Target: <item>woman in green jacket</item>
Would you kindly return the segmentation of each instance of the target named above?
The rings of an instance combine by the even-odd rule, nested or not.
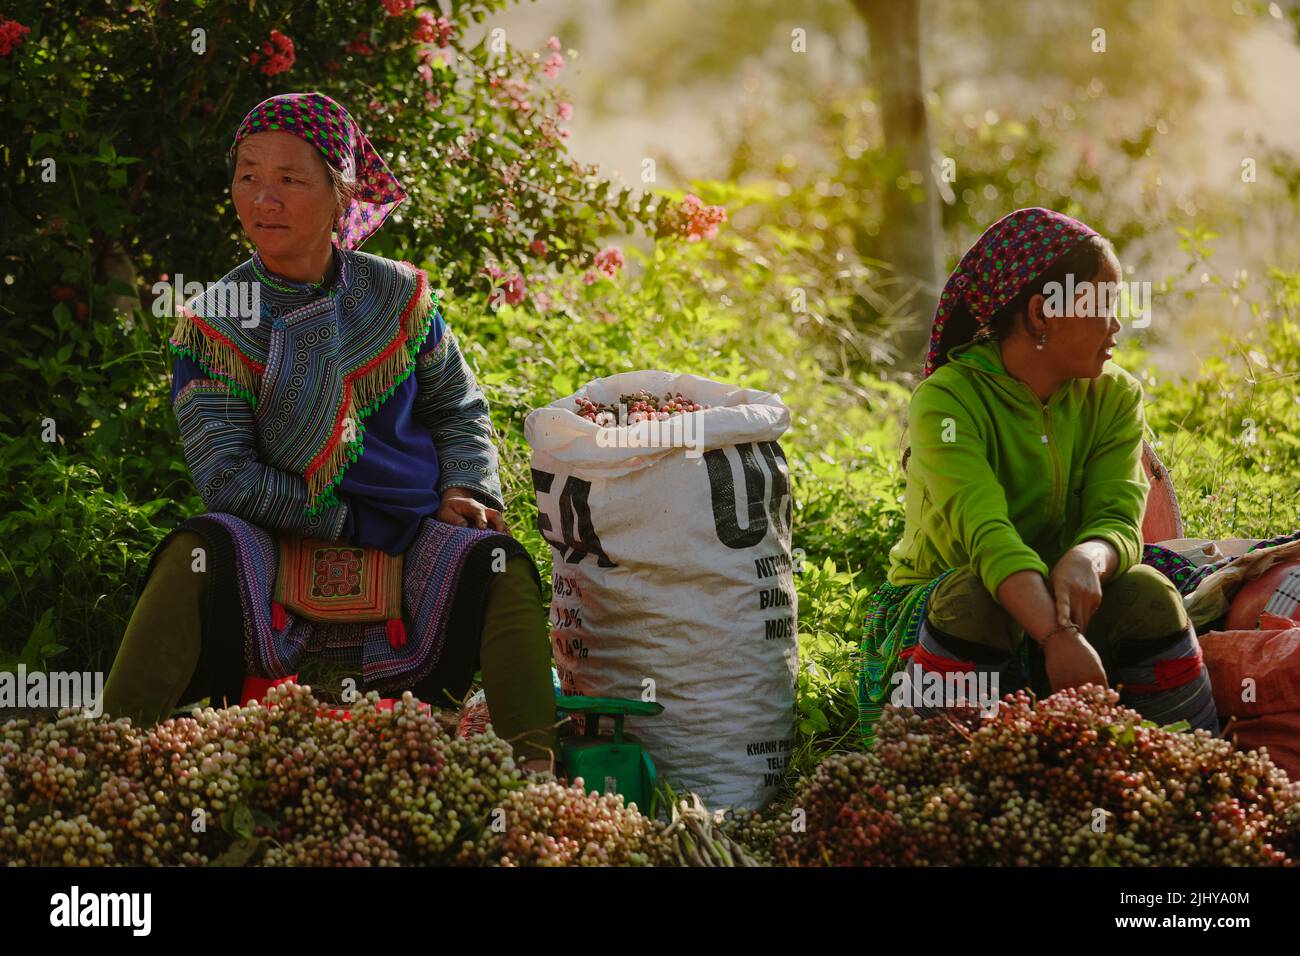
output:
[[[1149,484],[1140,461],[1145,423],[1140,382],[1109,360],[1120,326],[1111,307],[1121,271],[1112,246],[1089,227],[1057,212],[1020,209],[989,227],[948,278],[936,314],[925,372],[910,401],[905,531],[890,553],[890,571],[868,606],[859,679],[860,729],[868,747],[883,704],[891,699],[932,713],[935,704],[955,704],[954,688],[985,708],[1019,686],[1041,694],[1090,683],[1118,685],[1125,703],[1160,724],[1182,721],[1217,733],[1217,718],[1199,646],[1178,590],[1163,573],[1142,563],[1141,525]]]

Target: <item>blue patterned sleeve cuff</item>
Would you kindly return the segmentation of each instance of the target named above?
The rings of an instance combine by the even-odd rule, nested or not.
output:
[[[499,491],[495,492],[490,488],[480,483],[475,483],[463,476],[440,479],[438,487],[440,495],[450,488],[462,488],[476,500],[488,507],[500,511],[504,511],[504,504],[500,497]]]
[[[418,393],[413,411],[416,420],[431,431],[438,451],[440,473],[438,487],[440,493],[451,487],[463,487],[484,504],[497,510],[504,510],[499,471],[499,461],[488,402],[458,346],[453,331],[445,329],[437,347],[418,356],[416,371]]]

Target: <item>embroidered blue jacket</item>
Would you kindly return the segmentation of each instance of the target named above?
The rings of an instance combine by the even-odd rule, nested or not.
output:
[[[174,335],[173,401],[192,474],[209,510],[231,512],[265,527],[401,553],[411,544],[421,521],[437,512],[442,493],[453,486],[463,488],[489,507],[503,510],[498,461],[488,404],[437,305],[432,305],[426,335],[413,356],[413,368],[365,414],[355,454],[325,498],[329,502],[310,514],[307,481],[299,475],[266,462],[254,406],[207,351],[176,347],[197,337]],[[320,289],[290,282],[271,273],[268,278],[306,296],[290,303],[310,311],[315,298],[337,291],[328,285]],[[268,338],[262,351],[242,340],[236,358],[255,371],[258,364],[276,362]],[[360,253],[336,250],[335,286],[351,277]],[[225,366],[248,375],[232,359]],[[367,256],[368,266],[389,261]],[[316,407],[304,399],[303,409]]]

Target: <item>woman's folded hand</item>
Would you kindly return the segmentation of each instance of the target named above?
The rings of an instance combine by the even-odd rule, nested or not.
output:
[[[1107,685],[1107,679],[1103,665],[1097,652],[1078,630],[1072,628],[1063,630],[1048,636],[1043,646],[1045,669],[1053,691],[1090,684]]]
[[[1049,584],[1056,606],[1058,624],[1075,623],[1082,632],[1086,633],[1092,617],[1102,600],[1102,586],[1097,568],[1089,554],[1083,548],[1075,548],[1068,551],[1060,558],[1050,573]]]
[[[500,511],[485,506],[464,489],[458,488],[448,488],[442,493],[441,504],[435,516],[437,520],[458,526],[488,529],[508,534],[509,530]]]

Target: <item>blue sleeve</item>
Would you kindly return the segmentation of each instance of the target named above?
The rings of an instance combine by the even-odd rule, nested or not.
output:
[[[173,375],[171,393],[171,398],[173,406],[181,389],[190,381],[197,378],[209,378],[198,363],[188,356],[177,356],[173,364]]]
[[[464,488],[483,504],[498,511],[504,510],[498,455],[488,401],[458,346],[455,333],[447,329],[434,348],[418,356],[415,374],[419,390],[411,413],[416,421],[430,430],[438,453],[440,472],[437,490],[441,496],[450,487]]]
[[[309,496],[305,479],[262,463],[258,451],[253,408],[245,399],[232,395],[227,384],[209,378],[196,363],[181,358],[174,367],[175,413],[183,443],[185,457],[196,487],[208,510],[233,514],[269,530],[290,531],[309,537],[339,540],[350,509],[344,499],[311,515],[306,513]],[[194,375],[187,363],[199,369]]]

